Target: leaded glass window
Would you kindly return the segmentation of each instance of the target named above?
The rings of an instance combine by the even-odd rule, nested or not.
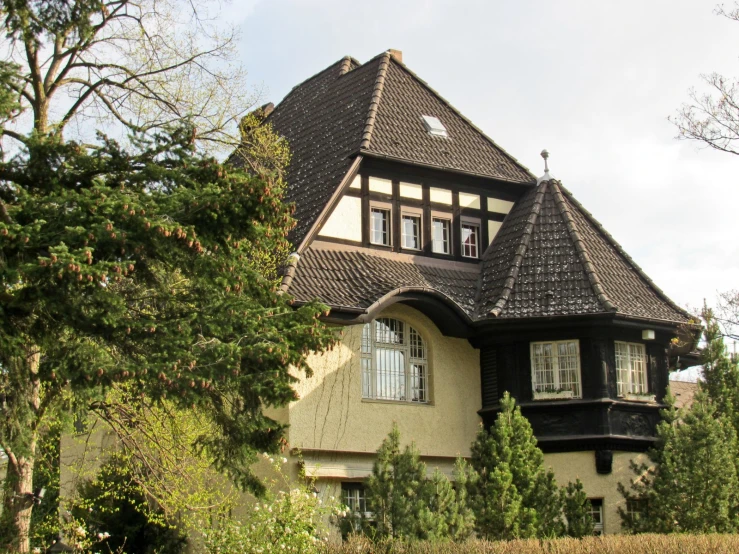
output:
[[[558,393],[571,391],[573,397],[581,398],[579,341],[575,340],[543,342],[531,342],[532,383],[535,398],[538,393]]]
[[[623,396],[627,394],[648,394],[648,387],[645,348],[643,344],[619,342],[615,342],[615,347],[618,395]]]
[[[400,320],[392,318],[377,318],[363,327],[361,346],[362,390],[363,398],[425,403],[429,401],[428,364],[427,344],[417,330]]]

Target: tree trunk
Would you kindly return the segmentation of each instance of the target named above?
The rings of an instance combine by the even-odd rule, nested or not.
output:
[[[19,457],[9,463],[7,467],[7,478],[6,499],[4,509],[8,510],[8,520],[10,527],[10,536],[16,538],[10,545],[11,552],[30,553],[30,527],[32,510],[34,505],[33,496],[33,471],[36,442],[35,437],[31,444],[33,455]]]
[[[38,375],[40,359],[40,351],[35,347],[27,347],[27,354],[22,362],[26,366],[21,369],[27,376],[26,400],[31,410],[32,420],[28,422],[29,428],[22,449],[5,449],[8,459],[5,489],[5,499],[3,509],[6,513],[6,521],[9,526],[10,551],[25,554],[30,552],[30,532],[31,516],[34,505],[33,476],[36,451],[38,439],[40,398],[40,381]]]

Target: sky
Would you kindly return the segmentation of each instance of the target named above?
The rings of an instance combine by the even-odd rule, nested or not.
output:
[[[700,147],[696,142],[675,140],[677,130],[667,119],[687,100],[690,87],[701,89],[700,75],[716,72],[739,79],[739,24],[714,14],[716,2],[699,0],[573,1],[374,0],[365,2],[342,0],[236,0],[224,6],[223,18],[241,26],[239,56],[262,100],[277,103],[295,85],[348,54],[363,62],[390,48],[402,50],[405,64],[537,176],[543,173],[542,148],[550,151],[550,171],[584,204],[646,272],[677,303],[696,311],[704,301],[715,304],[717,292],[739,288],[739,223],[739,157]]]

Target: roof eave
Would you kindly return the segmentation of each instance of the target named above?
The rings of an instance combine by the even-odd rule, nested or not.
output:
[[[403,158],[375,152],[361,148],[358,154],[366,158],[372,158],[385,160],[402,163],[427,169],[431,169],[461,175],[487,179],[518,185],[528,188],[533,188],[536,184],[535,180],[527,181],[523,181],[513,180],[498,176],[459,169],[414,161]]]

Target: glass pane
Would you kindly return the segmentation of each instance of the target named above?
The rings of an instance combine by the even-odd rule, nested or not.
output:
[[[462,224],[462,234],[463,256],[468,257],[478,257],[478,248],[479,226],[470,224]]]
[[[372,208],[371,213],[371,242],[374,244],[389,245],[389,211],[387,210],[376,208]]]
[[[628,392],[630,392],[630,373],[629,354],[627,346],[625,343],[617,342],[615,344],[615,352],[617,376],[617,387],[619,396],[623,396]]]
[[[437,253],[450,254],[449,244],[450,246],[450,222],[447,220],[434,218],[433,221],[433,252]]]
[[[416,249],[420,249],[420,217],[414,216],[403,215],[402,220],[402,244],[403,248]]]
[[[401,344],[404,342],[403,331],[403,323],[397,319],[387,318],[381,318],[376,320],[376,333],[375,340],[377,343],[394,344]]]
[[[406,400],[405,355],[405,351],[389,348],[382,348],[378,347],[376,350],[376,375],[377,391],[376,398],[391,400]]]

